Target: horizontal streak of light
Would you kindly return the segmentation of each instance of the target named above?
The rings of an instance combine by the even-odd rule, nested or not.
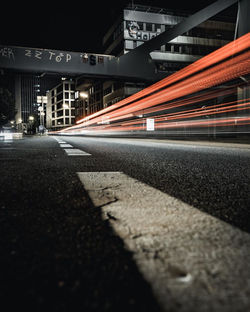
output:
[[[163,110],[185,106],[191,104],[198,103],[203,101],[212,99],[218,97],[229,95],[235,93],[237,85],[235,85],[226,90],[217,90],[207,91],[205,94],[197,95],[190,97],[189,98],[163,104],[162,105],[149,108],[142,110],[137,112],[137,114],[147,114],[159,112]]]
[[[208,91],[205,93],[191,97],[187,99],[177,101],[168,103],[159,107],[158,106],[148,109],[142,111],[138,111],[134,113],[134,117],[135,116],[141,115],[149,113],[153,113],[164,110],[164,111],[182,106],[190,104],[193,104],[197,102],[201,102],[208,99],[211,99],[218,96],[222,96],[228,95],[234,93],[236,89],[236,85],[232,85],[229,90],[213,90]],[[122,126],[125,124],[137,124],[141,122],[142,121],[135,120],[137,121],[127,121],[121,122],[118,124]],[[223,103],[221,104],[220,104],[209,106],[209,109],[227,105],[230,103]],[[201,108],[196,108],[192,110],[187,110],[187,112],[201,110],[203,109],[203,107]],[[108,122],[108,119],[104,120],[104,119],[98,124],[104,124]],[[178,112],[174,113],[170,113],[169,115],[171,115],[180,114],[184,112]],[[161,115],[159,116],[154,117],[158,119]],[[236,102],[238,101],[234,101],[234,103]],[[240,102],[239,100],[238,103]]]
[[[250,72],[250,52],[240,55],[234,59],[231,59],[222,64],[216,65],[216,70],[214,73],[214,68],[209,69],[199,74],[194,77],[188,79],[184,82],[161,91],[157,93],[157,95],[150,96],[146,99],[140,100],[121,109],[119,109],[112,113],[108,117],[110,122],[115,121],[126,118],[133,117],[133,113],[139,110],[152,106],[184,96],[197,92],[205,88],[208,88],[220,83],[230,80]],[[99,117],[85,123],[84,125],[87,126],[98,122],[102,122],[103,118]]]
[[[211,120],[191,121],[177,122],[173,122],[167,125],[159,124],[154,126],[157,129],[165,130],[169,129],[184,128],[187,130],[190,128],[201,127],[207,127],[211,126],[216,127],[221,127],[236,126],[249,125],[250,123],[250,117],[243,117],[239,118],[235,118],[215,119]],[[99,133],[103,134],[111,132],[115,132],[138,131],[145,131],[145,126],[141,125],[142,126],[133,126],[119,127],[109,128],[103,129],[103,130],[98,127],[91,128],[91,131],[85,130],[72,130],[68,131],[74,134],[90,133],[94,133],[98,134]]]
[[[158,92],[157,94],[150,96],[146,99],[140,100],[121,109],[119,109],[109,115],[109,120],[112,121],[118,120],[124,118],[124,114],[127,118],[132,113],[137,110],[147,108],[155,105],[191,94],[199,91],[203,89],[212,87],[233,79],[240,76],[250,72],[250,51],[244,54],[239,56],[232,60],[229,60],[222,64],[216,65],[216,71],[212,68],[205,71],[191,78],[189,78],[185,81]],[[96,120],[90,121],[85,124],[87,125],[96,122],[100,121],[100,118],[96,118]]]
[[[228,56],[232,56],[235,52],[225,50],[231,46],[232,43],[199,60],[203,67],[198,68],[207,68],[193,76],[192,74],[197,71],[191,71],[187,74],[188,69],[198,67],[196,62],[150,87],[170,85],[168,87],[137,101],[133,103],[127,101],[130,97],[118,103],[126,101],[130,104],[112,111],[108,114],[103,114],[104,110],[97,112],[97,115],[88,116],[85,122],[58,132],[65,132],[81,128],[96,130],[98,129],[109,130],[120,130],[118,126],[122,127],[122,131],[142,129],[140,127],[141,121],[129,121],[130,126],[128,126],[128,121],[120,121],[129,118],[133,118],[139,114],[151,114],[165,110],[173,109],[182,106],[192,104],[211,99],[218,96],[232,94],[236,89],[237,85],[227,87],[227,90],[213,90],[208,91],[204,94],[191,96],[187,99],[181,99],[182,97],[190,95],[235,79],[250,72],[250,51],[237,55],[233,58],[228,59]],[[224,107],[228,104],[218,104],[217,107],[221,105],[220,109],[210,106],[202,112],[202,108],[160,115],[156,116],[156,122],[155,127],[166,127],[164,118],[169,116],[169,120],[200,117],[206,115],[212,115],[239,110],[248,109],[248,103],[242,104],[237,104],[230,107]],[[250,37],[250,33],[236,40],[233,44],[238,47],[237,53],[249,47]],[[187,78],[179,82],[178,79],[182,79],[185,75],[181,76],[185,71]],[[204,66],[204,59],[210,61],[209,65]],[[137,95],[149,88],[146,88],[133,96],[142,97]],[[111,122],[116,123],[111,125],[104,125]],[[242,46],[239,44],[244,37]],[[224,51],[224,57],[222,57],[222,51]],[[219,60],[224,62],[218,64]],[[173,80],[177,83],[172,84]],[[207,67],[211,65],[215,65],[212,67]],[[168,123],[167,128],[171,125]]]
[[[125,99],[109,107],[103,109],[91,115],[81,119],[77,121],[77,124],[82,122],[87,121],[96,117],[104,114],[121,107],[138,99],[169,85],[178,81],[205,68],[223,60],[240,52],[245,49],[250,48],[250,33],[249,33],[222,47],[202,58],[182,69],[175,73],[148,87]]]
[[[250,109],[250,102],[246,103],[239,103],[245,101],[245,99],[242,100],[229,102],[210,106],[205,110],[202,108],[192,109],[180,112],[172,113],[168,113],[154,117],[155,122],[170,120],[189,118],[199,117],[217,114],[220,114],[226,112],[230,112],[243,110]],[[126,121],[125,121],[113,124],[106,126],[107,127],[115,127],[119,126],[123,127],[127,125],[133,125],[140,124],[144,122],[146,122],[146,118],[142,118],[134,120]],[[92,127],[87,128],[91,130]],[[102,126],[105,128],[105,125]]]
[[[217,104],[217,108],[213,108],[201,111],[197,111],[191,110],[192,111],[187,111],[174,115],[170,114],[166,114],[155,118],[157,120],[156,121],[169,119],[168,120],[184,118],[191,118],[199,116],[204,116],[216,114],[220,114],[226,112],[230,112],[240,110],[249,109],[250,102],[246,103],[240,104],[236,104],[228,106],[218,107],[218,105]]]

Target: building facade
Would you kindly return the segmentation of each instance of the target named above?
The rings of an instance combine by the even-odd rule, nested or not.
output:
[[[15,109],[16,111],[15,120],[17,127],[20,131],[24,130],[30,127],[32,122],[32,127],[36,128],[39,124],[40,117],[39,106],[41,105],[37,100],[37,96],[46,96],[47,91],[54,85],[58,84],[59,78],[57,77],[43,77],[43,75],[21,74],[15,76]]]
[[[156,67],[157,71],[165,73],[168,76],[195,61],[230,42],[234,38],[235,24],[231,21],[216,18],[218,20],[209,20],[203,23],[184,34],[174,39],[150,53]],[[179,12],[170,12],[166,9],[137,5],[133,4],[124,8],[121,15],[106,33],[103,39],[103,45],[104,53],[113,55],[118,57],[125,54],[149,40],[179,23],[189,15]],[[97,82],[88,88],[89,98],[89,110],[84,112],[86,114],[78,117],[78,119],[113,104],[130,95],[137,92],[146,86],[144,82],[120,81],[111,81]]]
[[[48,129],[57,130],[73,125],[75,122],[75,82],[72,80],[64,80],[59,84],[48,92],[47,95],[48,100],[47,101],[47,106],[46,123]]]

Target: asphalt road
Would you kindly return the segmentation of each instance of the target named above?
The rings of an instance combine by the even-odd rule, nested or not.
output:
[[[61,137],[57,140],[52,137],[43,137],[33,136],[11,142],[0,142],[0,177],[1,181],[0,198],[0,288],[1,304],[8,303],[4,311],[14,311],[18,308],[35,311],[218,311],[225,307],[224,311],[247,311],[250,307],[250,284],[249,253],[250,211],[250,149],[246,146],[205,144],[144,140],[71,137]],[[236,275],[228,283],[235,283],[236,288],[231,289],[216,272],[212,274],[218,289],[226,285],[218,299],[214,293],[210,283],[206,283],[206,290],[209,294],[209,302],[198,297],[199,284],[191,283],[191,276],[179,268],[167,266],[166,271],[174,272],[185,285],[168,284],[165,292],[158,295],[157,281],[152,287],[150,274],[145,273],[148,264],[140,269],[143,255],[152,263],[152,259],[161,260],[164,268],[169,250],[165,251],[164,256],[150,256],[146,249],[137,257],[134,249],[124,245],[124,237],[117,235],[117,230],[111,225],[118,219],[110,213],[104,218],[100,206],[96,206],[88,191],[83,186],[77,172],[120,172],[181,202],[212,218],[208,222],[208,226],[217,222],[222,222],[221,230],[230,233],[231,237],[237,237],[237,246],[231,246],[233,251],[225,254],[224,262],[230,262],[230,269],[234,266],[235,262],[226,259],[231,255],[234,260],[238,257],[240,265]],[[69,156],[57,141],[61,140],[90,155]],[[181,238],[171,239],[172,248],[178,241],[192,246],[192,240],[183,242]],[[233,295],[235,300],[226,304]],[[228,277],[230,272],[226,272],[223,276]],[[178,225],[182,231],[182,221]],[[188,287],[194,289],[189,294]],[[244,292],[240,288],[243,282]],[[201,304],[201,308],[197,307],[197,302]],[[167,234],[162,240],[167,241]],[[161,300],[161,295],[168,299]],[[208,295],[204,292],[204,299]]]

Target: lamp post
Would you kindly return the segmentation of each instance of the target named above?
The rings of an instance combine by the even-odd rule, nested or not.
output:
[[[30,135],[32,131],[32,127],[34,120],[34,116],[29,116],[28,121],[29,119],[29,129]]]
[[[39,132],[42,133],[44,132],[45,126],[45,122],[44,118],[46,110],[47,98],[47,96],[37,96],[37,103],[41,105],[38,108],[39,113],[40,117]]]
[[[80,93],[80,97],[83,101],[84,103],[84,107],[83,118],[87,112],[87,116],[89,112],[88,109],[88,104],[87,106],[88,100],[88,93],[83,91],[81,91]]]
[[[42,106],[39,106],[38,109],[40,117],[39,133],[43,133],[44,131],[44,116],[45,114]]]

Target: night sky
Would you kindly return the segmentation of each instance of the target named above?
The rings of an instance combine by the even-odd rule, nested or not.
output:
[[[55,1],[37,1],[27,2],[21,1],[15,2],[9,1],[8,5],[1,5],[1,12],[0,25],[1,29],[0,44],[53,49],[85,52],[102,53],[102,38],[105,33],[117,18],[123,7],[132,1],[123,0],[111,1],[96,1],[94,0],[77,2],[65,0],[66,1]],[[181,0],[170,1],[156,0],[134,0],[135,4],[149,5],[157,7],[164,7],[167,9],[179,9],[196,11],[214,2],[213,0],[185,1],[185,5]]]

